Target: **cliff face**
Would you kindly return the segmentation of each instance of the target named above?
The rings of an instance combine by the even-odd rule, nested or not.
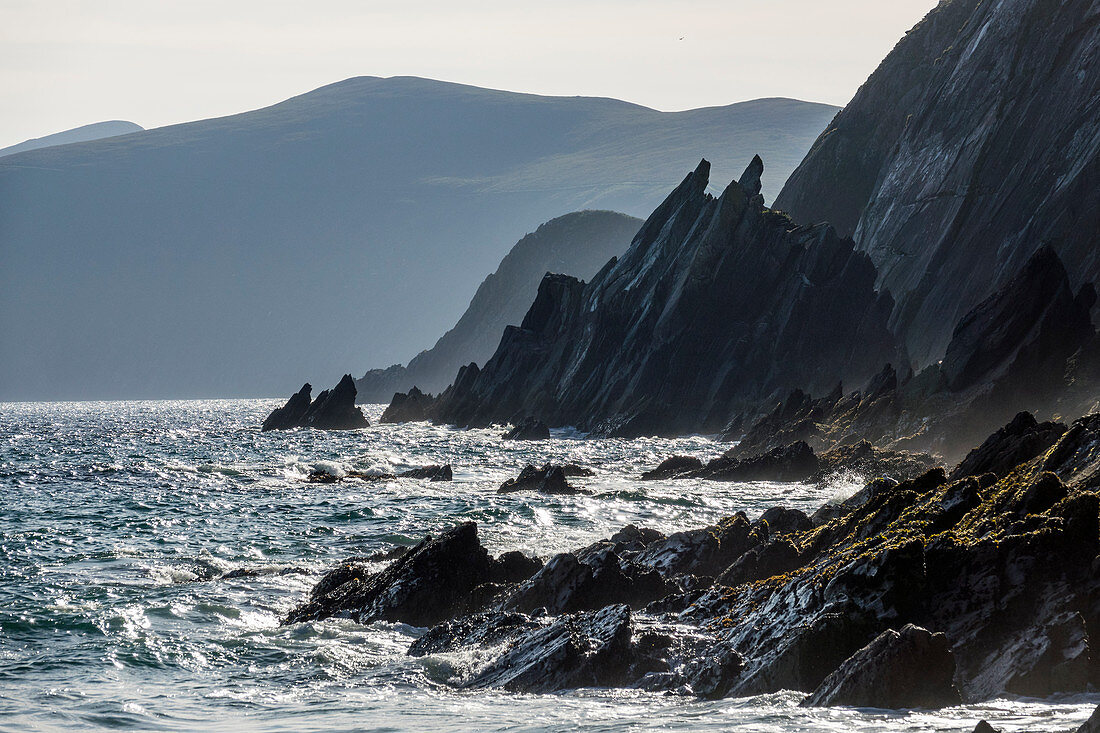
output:
[[[521,326],[507,328],[496,352],[483,369],[466,368],[439,400],[435,418],[460,425],[480,425],[533,415],[553,425],[573,425],[602,433],[630,436],[720,429],[733,415],[795,385],[833,386],[838,379],[864,380],[898,354],[886,324],[893,300],[875,290],[875,270],[869,258],[827,226],[797,228],[788,218],[765,208],[759,191],[763,163],[757,157],[739,181],[732,182],[718,199],[706,194],[710,165],[704,160],[649,217],[622,258],[610,262],[587,284],[569,276],[547,275]]]
[[[404,367],[396,365],[384,370],[376,369],[369,371],[357,381],[360,403],[388,403],[396,392],[407,392],[414,386],[435,394],[448,386],[461,366],[470,362],[484,363],[493,353],[506,326],[520,322],[531,304],[541,280],[547,272],[566,273],[589,279],[608,259],[625,251],[642,222],[636,218],[610,211],[581,211],[553,219],[519,241],[501,262],[497,270],[483,281],[458,323],[437,341],[433,348],[422,352]]]
[[[899,302],[890,322],[920,366],[942,355],[958,320],[1019,270],[1040,243],[1047,243],[1060,255],[1075,285],[1100,279],[1100,103],[1100,3],[1095,0],[951,0],[942,3],[901,42],[813,146],[774,204],[803,222],[828,221],[870,255],[880,271],[880,282]]]

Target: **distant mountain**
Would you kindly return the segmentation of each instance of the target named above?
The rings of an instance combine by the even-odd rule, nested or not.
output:
[[[589,207],[646,215],[702,155],[728,174],[755,152],[768,156],[773,166],[764,191],[775,193],[837,109],[780,98],[669,114],[611,99],[539,97],[411,78],[355,78],[252,112],[90,142],[14,154],[0,160],[0,399],[281,395],[305,382],[332,383],[355,366],[401,362],[434,342],[469,302],[479,283],[524,233],[556,216]]]
[[[142,127],[132,122],[115,120],[95,123],[38,138],[31,139],[15,145],[0,149],[0,157],[51,146],[63,145],[72,143],[85,142],[143,131]]]
[[[939,359],[961,317],[1018,273],[1039,246],[1047,243],[1058,253],[1075,285],[1100,280],[1100,8],[1095,0],[1005,0],[993,3],[976,0],[943,1],[899,44],[822,135],[775,203],[801,222],[829,221],[871,255],[880,271],[881,282],[899,302],[891,322],[920,366]]]
[[[591,278],[610,258],[623,254],[642,223],[640,219],[609,211],[582,211],[553,219],[521,239],[504,258],[496,271],[484,280],[457,324],[440,338],[432,349],[421,352],[405,366],[371,370],[356,382],[359,403],[388,403],[396,392],[407,392],[415,385],[423,391],[437,393],[449,385],[460,367],[471,362],[483,364],[495,351],[505,327],[520,323],[534,299],[540,282],[547,272],[572,274],[583,279]]]

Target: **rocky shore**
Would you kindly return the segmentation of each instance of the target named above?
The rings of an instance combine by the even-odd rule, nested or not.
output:
[[[1100,587],[1095,573],[1100,536],[1100,414],[1080,419],[1069,426],[1039,423],[1022,414],[987,439],[952,470],[923,466],[924,457],[909,457],[895,477],[877,478],[851,498],[818,510],[813,517],[778,505],[753,520],[741,512],[710,526],[668,535],[630,525],[607,539],[543,560],[511,551],[494,557],[480,544],[476,523],[467,523],[433,534],[383,568],[351,559],[323,577],[305,602],[286,616],[286,624],[340,617],[364,623],[389,620],[423,628],[408,654],[431,655],[476,648],[484,659],[454,679],[460,688],[544,692],[590,687],[626,687],[713,698],[798,690],[807,694],[804,704],[923,708],[986,700],[1003,694],[1033,696],[1085,692],[1100,679],[1091,648],[1100,629]],[[542,483],[564,467],[529,468]],[[678,458],[676,466],[698,472],[701,462]],[[867,459],[867,447],[857,445],[849,454]]]

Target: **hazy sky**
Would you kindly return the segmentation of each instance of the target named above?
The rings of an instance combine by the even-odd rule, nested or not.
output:
[[[583,0],[555,0],[551,2],[430,0],[378,2],[359,0],[0,0],[0,91],[5,113],[0,116],[0,147],[83,124],[109,119],[125,119],[150,127],[228,114],[264,106],[331,82],[358,75],[414,75],[504,89],[547,94],[611,96],[666,110],[723,104],[765,96],[785,96],[843,105],[901,36],[936,4],[936,0]]]

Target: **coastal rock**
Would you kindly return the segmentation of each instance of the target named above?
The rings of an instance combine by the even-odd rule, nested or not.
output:
[[[633,563],[656,570],[663,577],[670,580],[682,576],[693,576],[716,577],[746,552],[767,540],[767,527],[759,524],[751,524],[742,512],[709,527],[674,533],[665,538],[648,543],[643,550],[632,558]]]
[[[654,480],[661,480],[684,477],[688,474],[701,470],[704,466],[703,461],[697,457],[687,456],[673,456],[661,462],[658,467],[652,470],[642,473],[641,480],[645,481]]]
[[[534,418],[529,417],[505,432],[501,437],[505,440],[546,440],[550,438],[550,434],[548,426],[543,422]]]
[[[299,392],[293,395],[283,407],[274,409],[265,420],[261,428],[261,432],[276,430],[286,430],[299,427],[311,404],[311,385],[307,382]]]
[[[1067,429],[1063,424],[1050,422],[1038,423],[1029,412],[1021,412],[1006,426],[998,430],[977,448],[971,451],[949,476],[952,480],[989,473],[1002,476],[1017,466],[1028,461],[1045,452],[1057,442]]]
[[[351,430],[369,427],[369,423],[359,408],[355,406],[356,389],[351,375],[345,375],[335,388],[321,392],[315,400],[309,402],[311,387],[308,383],[281,408],[277,408],[265,419],[261,431],[292,429],[296,427],[309,427],[322,430]]]
[[[290,612],[283,622],[287,624],[336,617],[352,618],[362,624],[380,620],[406,623],[416,626],[431,626],[458,615],[465,607],[466,599],[475,588],[491,580],[492,564],[487,551],[479,544],[476,523],[465,523],[434,537],[427,537],[381,572],[373,575],[367,574],[364,569],[352,566],[342,566],[323,578],[311,595],[310,601]]]
[[[552,615],[600,608],[612,604],[623,604],[637,609],[667,594],[671,589],[659,573],[650,568],[621,559],[611,544],[593,546],[582,553],[562,553],[552,558],[532,577],[518,586],[501,604],[501,610],[531,612],[542,608]]]
[[[501,688],[512,692],[545,693],[587,687],[620,687],[631,679],[631,667],[638,662],[639,653],[634,643],[631,613],[627,606],[610,606],[600,610],[561,617],[545,628],[528,634],[463,686],[470,689]]]
[[[512,613],[489,612],[447,621],[431,628],[411,645],[407,652],[409,656],[418,657],[456,651],[473,647],[489,647],[498,646],[522,637],[546,626],[524,614]]]
[[[740,459],[729,456],[723,456],[708,463],[701,469],[686,475],[692,478],[703,478],[708,480],[737,482],[750,481],[766,481],[789,482],[805,480],[818,473],[820,466],[818,459],[808,444],[800,441],[789,445],[776,448],[764,454]]]
[[[893,299],[875,289],[876,273],[869,260],[827,226],[798,227],[783,214],[766,209],[754,183],[761,161],[753,160],[741,182],[733,181],[718,199],[707,194],[710,164],[703,160],[649,217],[622,258],[607,264],[588,284],[562,275],[547,275],[521,325],[506,329],[495,354],[475,374],[467,369],[440,398],[438,420],[461,426],[484,426],[535,413],[550,426],[572,425],[591,433],[629,437],[719,431],[735,416],[760,405],[779,390],[829,388],[840,379],[866,380],[899,355],[886,325]]]
[[[559,465],[547,464],[540,468],[528,464],[521,472],[517,478],[505,481],[497,491],[502,494],[529,491],[551,495],[571,495],[585,492],[571,485],[566,478],[567,467]],[[586,470],[579,467],[569,467],[570,473],[576,476],[592,475]]]
[[[847,660],[820,685],[802,704],[806,706],[843,706],[899,709],[908,708],[938,708],[961,703],[961,697],[954,685],[955,663],[946,635],[933,633],[908,623],[900,631],[888,630]]]
[[[1100,707],[1098,707],[1084,724],[1077,729],[1077,733],[1100,733]]]
[[[975,727],[973,733],[999,733],[996,729],[991,726],[987,721],[981,720]]]
[[[335,483],[347,478],[351,478],[369,482],[374,482],[392,480],[400,478],[425,479],[434,482],[448,482],[453,480],[453,472],[450,464],[443,465],[432,465],[411,469],[397,474],[385,473],[370,473],[355,471],[349,471],[338,475],[327,470],[317,469],[311,471],[306,480],[311,483]]]
[[[385,424],[427,421],[431,419],[431,414],[435,401],[431,394],[425,394],[414,385],[407,393],[394,393],[391,401],[380,418],[380,422]]]

